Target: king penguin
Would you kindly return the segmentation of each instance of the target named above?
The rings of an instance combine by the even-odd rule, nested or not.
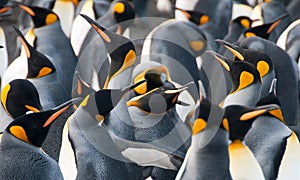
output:
[[[288,125],[297,125],[299,118],[299,102],[297,98],[298,96],[298,68],[296,62],[282,49],[275,44],[267,40],[265,40],[259,37],[251,37],[242,41],[240,45],[241,47],[251,49],[262,51],[268,55],[272,60],[275,72],[275,77],[278,79],[276,88],[277,92],[277,96],[281,103],[281,107],[283,114],[285,120]],[[287,68],[290,71],[286,71]]]
[[[107,69],[102,71],[102,66],[100,70],[96,68],[96,73],[100,72],[100,78],[104,78],[99,80],[101,88],[117,89],[121,89],[127,87],[130,83],[130,76],[133,69],[133,66],[135,62],[136,56],[135,48],[133,44],[129,39],[125,37],[112,32],[100,25],[95,21],[85,15],[81,14],[81,16],[89,22],[93,28],[101,37],[105,45],[107,51],[111,60],[110,63],[109,70],[107,73]],[[97,62],[96,66],[102,65],[103,63],[108,62],[107,55],[100,57],[102,62],[101,64]],[[84,68],[84,64],[81,71],[79,70],[80,75],[84,78],[84,76],[80,73],[84,73],[89,67]],[[79,61],[79,64],[84,63],[84,62]],[[89,82],[86,78],[85,81]],[[94,66],[91,67],[95,68]]]
[[[261,168],[259,164],[250,149],[244,143],[244,138],[251,126],[253,122],[259,116],[269,111],[279,109],[279,107],[275,104],[270,104],[268,105],[251,107],[236,105],[232,105],[225,107],[222,125],[229,133],[229,138],[231,142],[228,147],[230,167],[230,172],[233,179],[265,179]]]
[[[19,4],[20,8],[30,15],[34,23],[33,31],[35,35],[34,47],[39,51],[49,58],[49,59],[53,64],[56,69],[56,76],[58,80],[61,84],[62,88],[61,93],[64,90],[67,95],[69,95],[68,99],[70,99],[70,96],[72,88],[72,83],[75,67],[77,63],[77,59],[72,48],[68,38],[66,36],[62,30],[60,23],[59,17],[52,11],[44,8],[28,6],[23,4]],[[50,43],[53,46],[49,46]],[[52,80],[55,77],[51,77]],[[45,88],[44,86],[40,88]]]
[[[13,119],[25,114],[30,111],[33,112],[38,112],[43,109],[42,108],[39,97],[39,95],[35,87],[30,81],[23,79],[17,79],[12,81],[4,87],[1,93],[1,101],[0,112],[2,119],[0,126],[0,132],[3,132],[5,129]]]
[[[183,179],[231,179],[231,176],[229,170],[228,137],[228,133],[221,127],[221,123],[224,111],[217,105],[211,104],[208,100],[201,96],[200,97],[199,112],[194,121],[192,131],[192,141],[191,145],[188,150],[187,154],[181,167],[176,177],[176,180]]]
[[[217,40],[215,41],[222,45],[234,55],[234,60],[245,61],[249,62],[254,65],[257,69],[260,75],[260,78],[262,82],[261,93],[261,97],[263,97],[267,95],[273,79],[275,78],[275,73],[272,61],[268,55],[260,51],[255,50],[251,49],[245,49],[230,43],[223,40]]]
[[[176,113],[175,104],[177,103],[179,94],[187,88],[186,86],[179,88],[165,86],[161,86],[150,91],[142,95],[131,98],[127,103],[129,114],[135,128],[135,134],[136,142],[140,142],[157,147],[155,149],[143,148],[129,148],[122,152],[127,158],[144,167],[154,166],[152,170],[145,175],[145,177],[150,176],[155,179],[174,179],[181,164],[185,156],[187,149],[190,144],[190,131],[188,128]],[[157,151],[159,148],[161,152]]]
[[[63,153],[68,153],[63,150],[61,152],[61,157],[59,161],[61,167],[65,178],[69,178],[75,175],[77,179],[97,179],[101,178],[108,179],[115,178],[130,179],[128,178],[138,179],[142,178],[141,169],[133,174],[129,173],[128,169],[130,166],[130,162],[126,161],[109,134],[103,121],[110,112],[116,105],[121,98],[130,90],[145,82],[145,80],[120,90],[118,89],[109,90],[111,89],[100,90],[94,93],[87,95],[85,99],[81,102],[80,106],[70,118],[67,122],[69,137],[76,159],[76,166],[77,170],[72,169],[74,174],[69,174],[70,160],[66,159]]]
[[[300,146],[299,141],[294,131],[288,128],[285,122],[280,109],[270,111],[266,114],[262,115],[256,119],[253,123],[252,127],[249,131],[245,137],[245,142],[249,147],[253,153],[256,158],[258,162],[261,166],[266,179],[283,179],[287,178],[292,179],[299,176],[299,162],[300,155],[299,150]],[[280,107],[280,103],[276,95],[276,79],[274,79],[268,95],[262,98],[257,104],[258,106],[269,104],[276,104]]]
[[[5,75],[2,81],[2,87],[11,81],[15,79],[16,79],[39,78],[50,74],[55,72],[55,68],[51,61],[44,55],[38,51],[33,47],[30,44],[25,38],[18,28],[14,26],[14,28],[20,38],[23,47],[26,54],[26,58],[21,57],[22,55],[19,57],[21,58],[16,58],[9,66],[6,71]]]
[[[61,114],[71,105],[72,101],[70,101],[57,107],[47,111],[40,112],[27,114],[20,117],[11,122],[4,132],[0,146],[0,170],[0,179],[23,179],[21,178],[30,179],[64,179],[57,163],[44,152],[41,148],[43,142],[46,137],[48,132],[51,125],[55,120]]]
[[[261,88],[261,81],[259,73],[255,66],[248,62],[244,61],[235,61],[231,60],[212,51],[209,51],[210,54],[215,57],[218,61],[230,75],[232,83],[232,89],[231,91],[220,105],[223,107],[234,104],[241,105],[249,106],[253,106],[257,103],[260,98]]]

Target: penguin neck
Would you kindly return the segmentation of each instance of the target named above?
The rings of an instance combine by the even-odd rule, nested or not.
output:
[[[250,149],[240,140],[234,140],[228,147],[230,163],[230,172],[233,179],[264,179],[263,171],[262,170],[256,159]]]
[[[4,145],[7,147],[11,146],[9,147],[15,148],[15,146],[18,146],[18,148],[22,147],[28,149],[29,149],[37,153],[43,154],[47,156],[48,156],[42,149],[41,147],[38,147],[27,143],[17,138],[11,134],[6,130],[5,130],[3,134],[1,142],[1,146]]]
[[[261,96],[262,97],[264,97],[269,94],[269,90],[271,86],[272,82],[272,81],[275,77],[275,73],[273,69],[272,71],[267,74],[263,77],[262,78]]]
[[[261,83],[259,82],[255,82],[257,83],[252,84],[249,86],[236,92],[230,93],[225,99],[223,105],[223,107],[236,104],[246,106],[255,106],[259,99],[260,99],[261,87]]]

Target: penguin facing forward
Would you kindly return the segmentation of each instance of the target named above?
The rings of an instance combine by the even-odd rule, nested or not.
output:
[[[275,73],[272,61],[268,55],[260,51],[255,50],[251,49],[245,49],[230,43],[223,40],[217,40],[215,41],[222,45],[234,55],[234,60],[245,61],[249,62],[255,66],[259,72],[262,84],[261,91],[261,97],[263,97],[268,94],[272,81],[275,77]]]
[[[119,178],[126,179],[136,177],[137,180],[142,178],[141,169],[133,174],[129,174],[128,169],[130,162],[126,161],[119,150],[117,146],[109,134],[103,121],[110,112],[116,105],[121,98],[130,90],[145,82],[146,81],[141,81],[122,90],[116,89],[110,89],[100,90],[87,96],[81,103],[80,106],[70,118],[67,123],[70,141],[76,157],[77,179],[94,179],[105,178],[103,179]],[[64,166],[70,166],[67,162]],[[60,165],[63,165],[61,159],[60,160]],[[65,177],[69,176],[64,173]],[[63,171],[66,167],[62,167]]]
[[[121,153],[127,158],[146,168],[154,166],[152,170],[145,175],[145,178],[149,176],[153,178],[163,179],[164,177],[168,179],[174,179],[181,164],[185,156],[187,149],[190,144],[190,131],[186,125],[182,121],[176,112],[175,105],[177,103],[179,94],[188,87],[185,86],[178,88],[163,86],[162,87],[156,88],[142,95],[131,98],[127,103],[129,114],[135,128],[135,142],[144,143],[155,147],[153,148],[145,146],[144,148],[135,147],[128,148]]]
[[[255,66],[248,62],[244,61],[234,61],[212,51],[208,51],[211,55],[215,57],[218,61],[225,69],[225,70],[229,72],[231,78],[232,84],[232,89],[231,91],[220,105],[223,107],[234,104],[249,106],[253,106],[257,103],[260,98],[261,88],[261,81],[259,73]]]
[[[20,117],[16,119],[8,126],[3,134],[1,143],[0,148],[0,160],[1,158],[0,167],[1,171],[0,175],[1,179],[20,179],[24,178],[29,179],[64,179],[57,163],[51,158],[41,149],[43,142],[46,137],[48,132],[51,125],[57,118],[61,114],[71,105],[72,101],[68,102],[50,110],[41,112],[27,114]]]
[[[272,60],[275,72],[275,76],[277,80],[277,86],[276,88],[277,92],[277,96],[281,103],[281,107],[283,114],[285,120],[288,125],[294,125],[298,124],[299,116],[299,103],[297,98],[298,96],[298,68],[296,62],[282,49],[275,44],[267,40],[263,39],[259,37],[251,37],[246,39],[241,42],[240,46],[244,48],[252,49],[261,51],[267,54]],[[287,68],[290,71],[286,71]]]
[[[263,172],[259,164],[251,151],[244,143],[244,138],[251,126],[255,118],[269,111],[279,109],[279,107],[275,104],[271,104],[267,105],[254,107],[250,107],[237,105],[233,105],[225,107],[224,111],[224,115],[222,125],[229,133],[229,138],[231,142],[228,147],[230,167],[230,173],[233,179],[264,179]]]
[[[228,138],[228,134],[222,126],[221,123],[224,111],[217,105],[212,104],[206,99],[201,96],[199,108],[199,112],[193,124],[192,131],[192,142],[182,165],[175,179],[232,179],[229,170]]]
[[[300,175],[297,170],[300,166],[299,161],[300,155],[299,150],[300,146],[299,141],[294,131],[290,129],[286,124],[283,117],[282,113],[280,109],[275,109],[277,110],[272,110],[265,114],[258,117],[253,123],[252,127],[249,131],[245,137],[245,142],[251,150],[256,158],[258,162],[261,166],[266,179],[281,179],[290,178],[292,179]],[[276,95],[276,79],[274,79],[268,95],[262,98],[257,104],[259,106],[269,104],[276,104],[280,107],[280,103]],[[272,152],[271,154],[268,152]]]
[[[22,57],[16,59],[11,63],[7,69],[4,77],[2,83],[2,88],[8,83],[13,80],[17,79],[38,78],[49,75],[49,74],[54,73],[56,69],[55,68],[51,61],[43,54],[38,51],[33,47],[30,44],[25,38],[18,28],[14,26],[14,28],[20,38],[21,42],[26,54],[26,58],[22,58]]]
[[[12,81],[3,88],[1,94],[1,101],[0,112],[2,119],[0,126],[0,132],[3,132],[10,122],[11,122],[16,118],[20,116],[25,114],[30,111],[33,112],[37,112],[41,111],[42,107],[40,102],[39,95],[36,89],[32,83],[30,81],[22,79],[17,79]]]
[[[133,69],[133,66],[135,62],[136,56],[135,48],[132,42],[127,38],[120,35],[114,33],[108,30],[100,25],[95,21],[85,15],[81,14],[81,16],[89,22],[94,29],[102,39],[105,45],[107,51],[111,59],[109,70],[106,76],[103,72],[102,76],[106,77],[103,87],[105,90],[106,88],[113,89],[121,89],[127,87],[130,83],[130,76]],[[107,58],[106,55],[101,57],[105,61],[107,62]]]

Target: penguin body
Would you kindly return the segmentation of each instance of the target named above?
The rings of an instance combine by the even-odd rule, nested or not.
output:
[[[24,178],[33,179],[37,178],[50,179],[54,178],[57,179],[64,179],[58,165],[54,160],[44,153],[42,149],[40,148],[47,135],[50,126],[53,121],[68,108],[72,101],[70,101],[56,108],[46,111],[24,115],[18,118],[9,125],[6,129],[2,137],[0,148],[1,153],[0,154],[1,163],[0,164],[1,171],[0,175],[2,179],[17,179]]]
[[[222,120],[223,114],[223,110],[219,106],[211,104],[209,101],[202,97],[200,100],[200,104],[199,113],[194,122],[192,133],[192,142],[190,147],[185,158],[184,162],[179,171],[177,175],[176,179],[205,179],[209,178],[214,179],[231,179],[231,176],[229,170],[228,138],[228,133],[224,129],[220,128],[220,124]],[[217,169],[218,173],[215,172]]]
[[[280,109],[272,111],[265,115],[262,115],[256,119],[251,128],[245,137],[245,142],[249,147],[258,161],[261,166],[264,173],[265,178],[268,179],[284,178],[289,176],[291,178],[296,177],[298,173],[294,168],[298,168],[300,164],[297,162],[300,157],[300,153],[296,150],[300,148],[299,141],[294,131],[291,130],[285,123]],[[274,79],[268,95],[262,98],[257,104],[262,105],[272,103],[276,104],[280,106],[280,103],[276,96],[276,81]],[[272,154],[268,153],[272,150]]]
[[[275,76],[278,81],[276,89],[277,89],[277,96],[282,106],[281,106],[283,114],[285,120],[288,125],[293,125],[297,124],[298,119],[299,115],[299,101],[294,97],[298,97],[298,68],[295,62],[289,56],[286,52],[277,46],[273,43],[258,37],[251,37],[246,39],[241,42],[241,47],[258,50],[262,51],[268,55],[271,59],[273,63],[275,72]],[[289,71],[284,70],[289,68]],[[288,89],[285,87],[290,87]]]

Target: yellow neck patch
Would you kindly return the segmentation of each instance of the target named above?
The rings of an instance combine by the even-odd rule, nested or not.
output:
[[[236,92],[242,89],[247,87],[254,82],[254,75],[246,71],[243,71],[240,75],[240,80],[239,84],[240,82],[239,86],[235,92]]]
[[[200,24],[198,25],[202,25],[208,22],[209,20],[209,16],[208,15],[204,15],[200,17]]]
[[[279,109],[275,109],[277,110],[273,110],[269,111],[269,113],[278,119],[285,123],[284,118],[282,114],[282,111]]]
[[[228,133],[229,131],[229,123],[227,118],[224,118],[222,122],[222,124],[224,128]]]
[[[267,74],[268,74],[270,68],[268,63],[262,60],[258,62],[257,65],[257,70],[259,71],[260,75],[261,78],[265,76]]]
[[[144,83],[140,85],[135,88],[134,89],[135,92],[139,94],[143,94],[147,92],[147,83]],[[145,73],[143,73],[139,74],[134,80],[134,83],[136,83],[142,80],[145,80]]]
[[[14,126],[10,127],[9,131],[11,131],[9,132],[17,138],[30,144],[31,144],[29,140],[28,139],[27,135],[23,127],[19,126],[15,125],[17,126]]]
[[[250,23],[248,19],[243,19],[241,20],[241,24],[244,28],[248,28],[246,29],[250,28]]]
[[[6,108],[7,98],[8,94],[11,88],[10,84],[7,84],[2,90],[1,96],[1,100],[3,105],[6,112],[8,113],[7,106]]]
[[[51,13],[47,15],[45,21],[46,25],[49,25],[57,21],[58,19],[57,15],[56,15],[52,13]]]
[[[48,75],[52,72],[52,69],[48,67],[44,67],[39,71],[39,75],[38,73],[37,78],[38,78]]]
[[[205,44],[201,41],[192,41],[189,43],[191,48],[195,51],[201,51],[203,49],[204,45]]]
[[[125,9],[125,5],[123,3],[119,2],[117,2],[114,7],[114,12],[118,12],[116,13],[120,14],[124,13]]]
[[[82,101],[80,105],[81,107],[85,107],[87,104],[90,97],[90,95],[87,95],[83,101]]]
[[[205,120],[201,118],[198,118],[195,122],[193,127],[192,134],[193,135],[194,135],[202,131],[206,128],[206,124],[207,124]]]
[[[252,32],[246,32],[245,35],[246,38],[253,37],[251,36],[256,36],[256,34]]]

